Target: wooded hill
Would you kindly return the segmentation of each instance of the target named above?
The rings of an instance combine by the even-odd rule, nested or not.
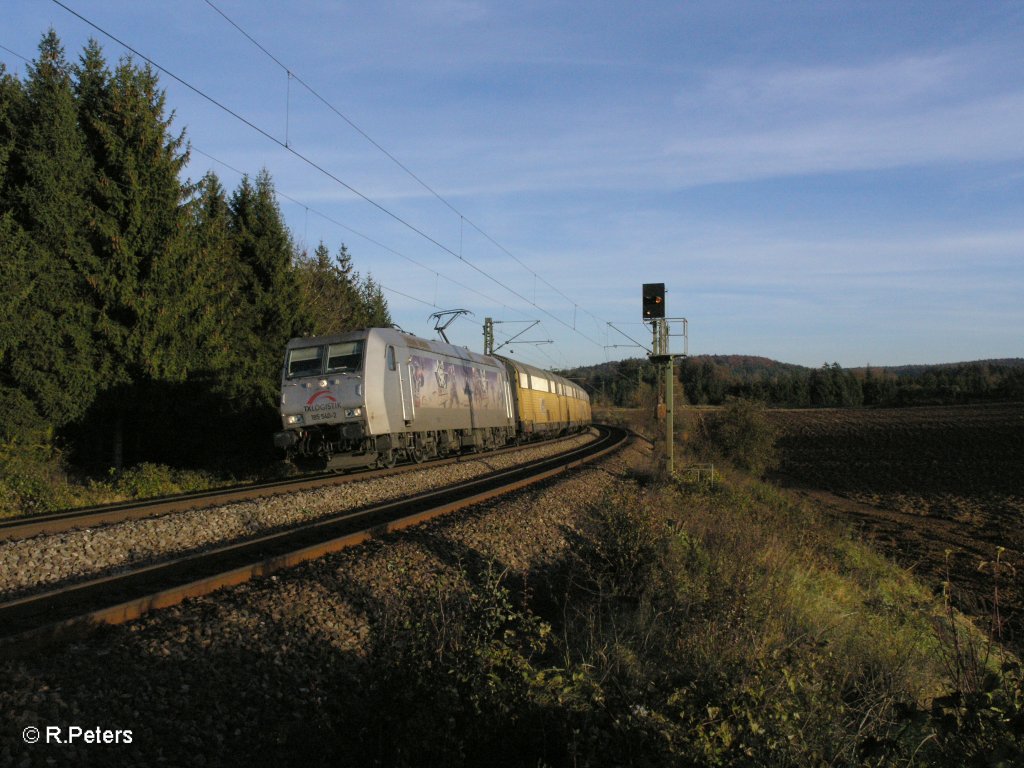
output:
[[[699,355],[682,360],[677,367],[683,395],[690,404],[721,404],[732,398],[748,398],[783,407],[901,406],[995,401],[1024,400],[1024,359],[1017,358],[931,365],[844,369],[835,363],[813,368],[784,363],[762,357],[741,355]],[[635,405],[651,395],[658,383],[655,368],[645,359],[632,359],[565,371],[567,376],[583,383],[597,402],[620,406]]]

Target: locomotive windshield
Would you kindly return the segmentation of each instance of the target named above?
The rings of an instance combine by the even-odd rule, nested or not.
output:
[[[294,349],[289,352],[286,368],[288,378],[317,375],[322,372],[324,347],[320,346]]]
[[[363,342],[359,340],[355,341],[343,342],[329,345],[327,359],[327,373],[344,372],[353,372],[361,369]]]
[[[354,372],[361,369],[363,346],[362,340],[334,343],[333,344],[298,348],[289,351],[286,364],[286,377],[290,378],[321,375],[327,373]]]

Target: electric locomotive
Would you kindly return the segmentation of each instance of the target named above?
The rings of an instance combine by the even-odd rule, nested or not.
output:
[[[422,339],[390,328],[373,328],[330,336],[292,339],[288,344],[283,368],[280,406],[283,430],[274,434],[274,445],[285,450],[291,460],[309,466],[339,468],[374,465],[391,466],[400,458],[415,462],[468,449],[492,449],[516,439],[514,404],[505,366],[500,359],[476,354],[463,347]]]
[[[427,340],[390,328],[371,328],[337,335],[292,339],[287,346],[282,374],[280,408],[283,430],[274,434],[274,443],[295,463],[304,467],[341,469],[375,465],[389,467],[401,460],[417,462],[466,450],[489,450],[513,442],[551,436],[585,428],[592,421],[589,398],[584,390],[568,380],[538,368],[498,356],[484,356],[445,342]]]

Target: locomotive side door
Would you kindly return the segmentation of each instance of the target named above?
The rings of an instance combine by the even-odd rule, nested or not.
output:
[[[412,376],[412,360],[410,356],[406,362],[400,362],[396,360],[395,348],[389,344],[386,351],[388,375],[397,377],[401,403],[402,417],[406,426],[410,425],[415,418],[414,394]]]

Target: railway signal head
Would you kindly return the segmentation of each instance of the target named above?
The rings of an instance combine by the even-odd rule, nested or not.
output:
[[[664,283],[649,283],[643,285],[642,299],[643,319],[656,319],[665,317],[665,287]]]

